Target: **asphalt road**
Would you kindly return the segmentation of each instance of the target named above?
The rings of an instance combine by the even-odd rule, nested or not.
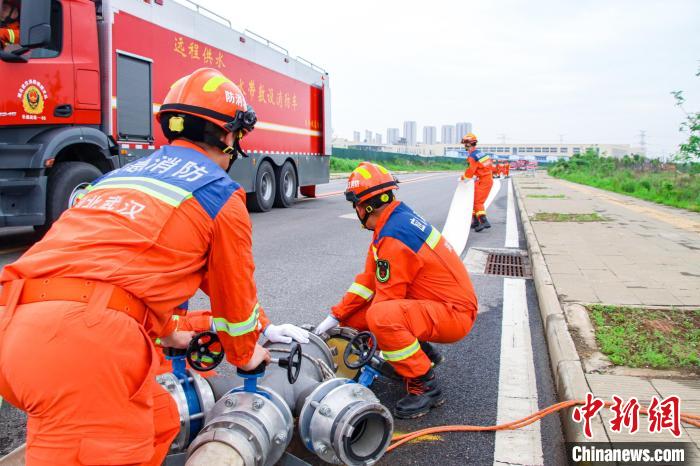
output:
[[[361,229],[352,209],[342,196],[345,181],[337,180],[321,187],[319,199],[301,199],[291,209],[278,209],[262,214],[252,214],[254,233],[254,251],[259,300],[273,322],[302,324],[319,322],[340,298],[363,266],[372,233]],[[501,343],[504,278],[470,270],[480,305],[479,315],[471,333],[458,344],[440,346],[448,360],[436,371],[448,399],[446,404],[419,420],[396,421],[396,431],[407,432],[428,426],[448,424],[496,425],[499,399],[499,371],[502,356]],[[496,441],[495,433],[449,433],[430,440],[402,446],[384,457],[381,464],[394,465],[429,464],[438,460],[444,465],[494,464]],[[398,196],[437,228],[442,229],[457,181],[455,173],[402,175]],[[535,291],[530,279],[525,285],[538,404],[541,409],[556,401]],[[506,226],[507,187],[505,182],[488,212],[493,228],[481,233],[471,232],[467,248],[504,248]],[[556,415],[547,418],[538,426],[544,465],[558,465],[566,463],[559,419]],[[23,441],[24,417],[5,402],[0,410],[0,455],[5,454]],[[4,231],[0,230],[0,249],[10,249],[9,253],[0,251],[0,266],[17,257],[23,245],[30,244],[33,239],[29,230]],[[390,406],[402,395],[403,388],[397,383],[380,381],[373,386],[381,401]],[[208,299],[200,293],[191,300],[190,309],[208,308]],[[525,249],[521,231],[519,248]]]

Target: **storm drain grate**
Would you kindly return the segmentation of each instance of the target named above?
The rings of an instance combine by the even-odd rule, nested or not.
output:
[[[488,274],[515,277],[525,277],[525,265],[523,262],[523,258],[521,255],[517,255],[493,253],[489,253],[484,273]]]

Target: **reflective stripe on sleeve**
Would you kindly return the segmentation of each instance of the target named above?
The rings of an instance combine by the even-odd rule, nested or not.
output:
[[[408,358],[412,356],[420,350],[420,345],[417,338],[412,344],[404,348],[398,350],[392,351],[381,351],[381,356],[387,361],[397,362]]]
[[[193,195],[189,192],[176,186],[154,179],[143,177],[114,177],[102,180],[91,188],[91,191],[103,189],[112,189],[116,188],[131,189],[137,190],[162,201],[172,206],[177,207],[186,199]]]
[[[241,336],[256,330],[258,323],[260,305],[257,302],[250,317],[246,320],[242,322],[234,323],[228,322],[226,319],[218,317],[213,319],[213,325],[216,331],[224,332],[233,337]]]
[[[374,293],[372,290],[359,283],[355,282],[348,288],[347,292],[355,294],[359,296],[368,301],[373,297]]]
[[[14,44],[16,39],[15,34],[12,28],[8,28],[9,42],[10,44]]]
[[[432,231],[428,237],[425,241],[428,246],[432,249],[436,249],[435,248],[439,242],[441,235],[439,231],[434,227],[432,227]]]

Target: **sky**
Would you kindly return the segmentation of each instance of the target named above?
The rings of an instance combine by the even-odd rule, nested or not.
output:
[[[670,91],[684,90],[687,111],[700,111],[700,49],[700,0],[533,0],[431,1],[357,0],[350,2],[312,0],[239,2],[216,0],[196,0],[200,4],[228,18],[235,30],[249,29],[288,49],[291,55],[303,57],[329,71],[333,134],[351,139],[354,130],[379,132],[386,141],[386,128],[402,128],[405,120],[417,120],[419,141],[423,126],[438,126],[438,140],[441,125],[469,121],[482,143],[498,143],[504,136],[509,143],[614,143],[638,145],[640,130],[646,131],[647,154],[660,157],[675,152],[685,136],[678,131],[685,114],[676,106]]]

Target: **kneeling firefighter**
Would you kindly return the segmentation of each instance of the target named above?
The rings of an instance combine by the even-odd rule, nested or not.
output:
[[[0,396],[28,413],[26,465],[160,465],[180,427],[178,410],[171,396],[154,379],[159,360],[151,340],[159,337],[164,345],[184,348],[193,332],[174,331],[173,311],[200,288],[210,296],[213,322],[231,364],[249,370],[270,359],[269,352],[257,343],[261,329],[272,341],[289,338],[307,341],[306,332],[291,325],[271,325],[258,302],[254,274],[251,222],[245,206],[245,192],[226,173],[240,152],[240,140],[254,128],[257,117],[236,85],[217,70],[202,68],[177,81],[169,91],[157,116],[169,144],[148,156],[96,179],[72,209],[67,209],[42,240],[2,271],[0,302]]]
[[[358,275],[340,302],[332,308],[330,315],[316,327],[315,332],[320,334],[338,325],[371,331],[375,334],[382,356],[405,381],[407,394],[396,403],[395,416],[402,418],[420,417],[445,401],[432,366],[442,361],[442,355],[428,342],[453,343],[465,337],[473,326],[477,313],[477,299],[468,274],[461,260],[439,231],[403,203],[395,199],[394,192],[398,187],[394,177],[382,166],[364,161],[351,173],[345,193],[346,199],[351,202],[362,225],[374,233],[368,252],[364,271]]]
[[[472,133],[469,133],[463,137],[461,141],[468,153],[467,159],[469,164],[461,178],[462,180],[469,179],[476,176],[477,178],[475,185],[474,200],[471,229],[472,227],[477,233],[491,226],[486,216],[485,203],[487,199],[493,183],[493,175],[492,171],[493,163],[489,156],[484,154],[476,147],[478,142],[476,135]]]

